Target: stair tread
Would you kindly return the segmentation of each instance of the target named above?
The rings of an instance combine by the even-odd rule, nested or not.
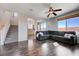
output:
[[[11,26],[8,33],[7,34],[5,42],[5,44],[8,43],[14,42],[18,41],[18,29],[16,28],[19,28],[15,26]]]

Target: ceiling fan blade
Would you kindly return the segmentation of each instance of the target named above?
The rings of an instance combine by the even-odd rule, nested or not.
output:
[[[53,10],[56,11],[62,11],[62,9],[55,9],[57,10]]]
[[[48,18],[50,14],[48,14],[47,16]]]
[[[52,13],[56,16],[58,14],[54,13]]]

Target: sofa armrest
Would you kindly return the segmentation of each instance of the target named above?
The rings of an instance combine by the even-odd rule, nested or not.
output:
[[[70,38],[73,42],[75,45],[77,42],[77,36],[75,35],[73,36],[70,37]]]

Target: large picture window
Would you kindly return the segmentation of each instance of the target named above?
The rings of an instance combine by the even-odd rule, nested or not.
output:
[[[66,31],[66,20],[61,20],[63,21],[58,21],[58,30],[61,31]]]
[[[41,23],[41,30],[45,30],[46,28],[46,22],[42,22],[44,23]]]
[[[76,18],[71,18],[59,21],[58,22],[58,30],[61,31],[78,31],[79,33],[79,17],[74,17]]]

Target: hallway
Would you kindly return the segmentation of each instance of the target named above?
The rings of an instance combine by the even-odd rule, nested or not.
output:
[[[18,26],[12,26],[14,25],[10,26],[10,28],[8,32],[6,37],[5,44],[15,42],[19,41],[18,40]]]

